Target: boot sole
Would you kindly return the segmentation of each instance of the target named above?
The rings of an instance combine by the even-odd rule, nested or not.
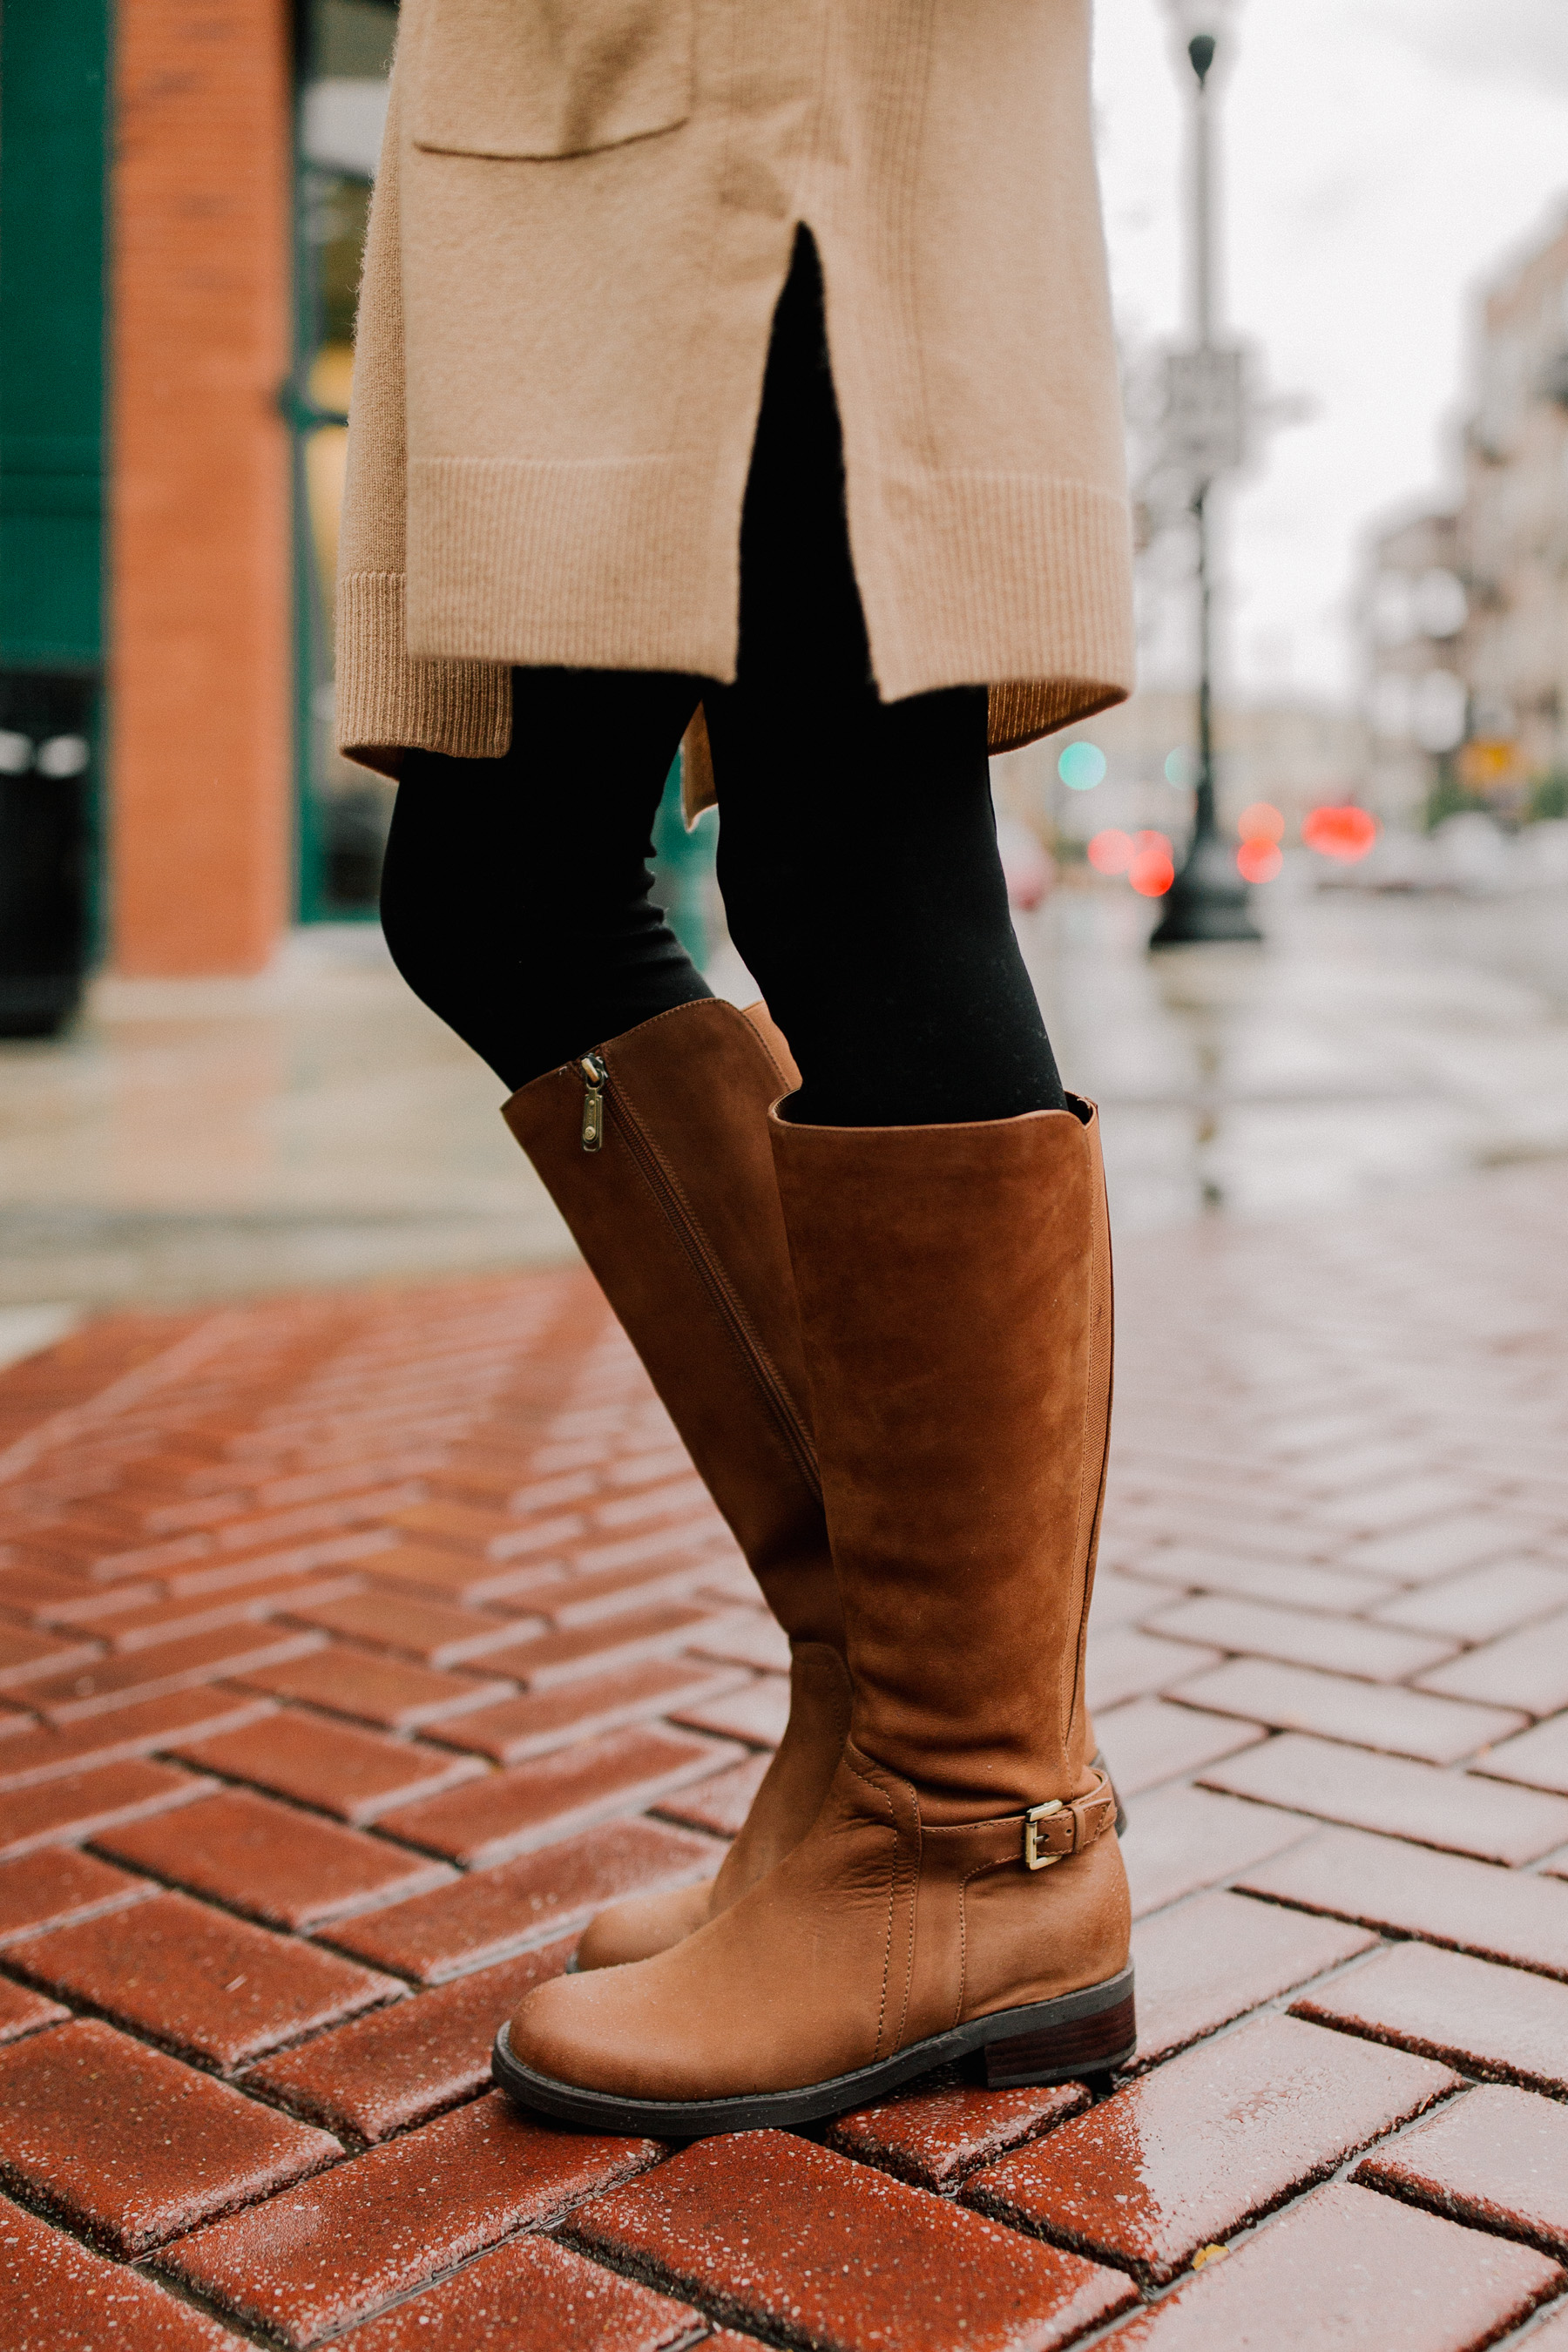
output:
[[[933,2069],[980,2053],[988,2087],[1037,2085],[1110,2073],[1131,2061],[1136,2047],[1133,1971],[1131,1965],[1110,1979],[1056,1999],[985,2016],[917,2042],[881,2062],[798,2089],[689,2101],[637,2099],[586,2089],[536,2073],[511,2055],[506,2024],[498,2032],[492,2053],[492,2079],[518,2103],[561,2121],[609,2132],[682,2140],[752,2128],[794,2127],[867,2103]]]

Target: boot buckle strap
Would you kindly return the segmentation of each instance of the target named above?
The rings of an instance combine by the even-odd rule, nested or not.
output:
[[[1070,1803],[1055,1799],[1026,1810],[1024,1815],[1023,1864],[1030,1872],[1042,1870],[1087,1848],[1110,1823],[1115,1815],[1108,1780],[1101,1774],[1094,1789]]]
[[[1027,1810],[1024,1816],[1023,1865],[1031,1872],[1046,1869],[1063,1858],[1062,1853],[1041,1851],[1039,1823],[1064,1811],[1063,1801],[1052,1800]]]

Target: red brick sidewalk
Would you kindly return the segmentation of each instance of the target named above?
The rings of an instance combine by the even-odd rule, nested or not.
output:
[[[430,2352],[634,2351],[750,2338],[860,2352],[1022,2352],[1108,2332],[1122,2346],[1461,2352],[1500,2340],[1568,2282],[1568,1180],[1532,1170],[1333,1227],[1204,1228],[1124,1252],[1117,1454],[1091,1653],[1098,1728],[1130,1805],[1142,2050],[1113,2096],[939,2086],[810,2136],[746,2135],[679,2151],[536,2127],[484,2088],[492,2028],[607,1897],[706,1874],[744,1808],[784,1713],[783,1645],[587,1277],[555,1275],[103,1324],[0,1382],[0,2340],[10,2352],[175,2352],[247,2340]],[[1568,2302],[1528,2329],[1532,2352],[1568,2348]]]

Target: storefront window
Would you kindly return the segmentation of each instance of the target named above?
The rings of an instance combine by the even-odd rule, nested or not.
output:
[[[346,457],[346,416],[352,376],[354,310],[372,186],[384,118],[396,13],[393,0],[307,0],[303,11],[299,100],[297,363],[289,399],[296,450],[300,911],[304,920],[373,917],[394,786],[340,758],[333,749],[333,596]]]

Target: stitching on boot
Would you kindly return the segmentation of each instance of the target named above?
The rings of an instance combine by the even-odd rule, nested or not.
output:
[[[1086,1345],[1088,1360],[1080,1433],[1078,1498],[1075,1513],[1075,1567],[1084,1522],[1089,1428],[1100,1349],[1093,1307],[1098,1247],[1091,1247],[1085,1271],[1086,1302]],[[1058,1668],[1058,1713],[1065,1749],[1069,1745],[1085,1643],[1089,1598],[1089,1559],[1085,1549],[1077,1639]],[[1101,1484],[1103,1487],[1104,1459],[1102,1455]],[[1068,1655],[1072,1663],[1068,1680]]]
[[[874,2060],[881,2055],[886,2020],[892,1947],[895,1925],[898,1875],[897,1867],[899,1834],[891,1795],[853,1760],[847,1748],[843,1760],[861,1782],[880,1799],[889,1815],[889,1832],[892,1842],[892,1853],[890,1857],[888,1924],[884,1954],[884,1966],[877,2035],[873,2052]]]
[[[960,1937],[961,1958],[959,2000],[952,2021],[955,2026],[963,2021],[967,1988],[967,1892],[972,1882],[982,1876],[994,1875],[1009,1866],[1008,1863],[993,1858],[977,1864],[959,1881]]]
[[[903,2047],[915,1973],[919,1917],[919,1897],[922,1871],[923,1851],[923,1832],[917,1798],[913,1790],[909,1790],[909,1801],[914,1825],[914,1843],[910,1888],[910,1908],[904,1992],[893,2047]],[[894,1868],[895,1895],[898,1884],[898,1853],[895,1845]]]
[[[995,1874],[1008,1865],[993,1858],[976,1864],[959,1882],[959,1892],[961,1931],[961,1967],[959,2000],[953,2021],[955,2025],[963,2021],[967,1991],[967,1895],[970,1885],[975,1878]]]
[[[1080,1429],[1078,1498],[1075,1513],[1075,1571],[1083,1528],[1091,1400],[1098,1358],[1090,1316],[1088,1337],[1088,1370]],[[1079,1638],[1064,1655],[1058,1672],[1058,1717],[1065,1717],[1064,1740],[1070,1737],[1071,1717],[1076,1699],[1079,1658],[1084,1617],[1087,1612],[1081,1597],[1079,1603]],[[1087,1584],[1087,1559],[1083,1580]],[[1071,1663],[1070,1681],[1068,1670],[1069,1656]]]
[[[1106,1359],[1106,1392],[1100,1473],[1085,1561],[1084,1589],[1070,1707],[1076,1712],[1080,1692],[1086,1696],[1087,1633],[1097,1567],[1098,1547],[1108,1481],[1110,1431],[1114,1390],[1115,1321],[1113,1255],[1108,1199],[1102,1182],[1096,1200],[1100,1221],[1098,1230],[1104,1258],[1105,1291],[1101,1348]],[[1069,1712],[1068,1728],[1069,1738],[1072,1717]]]

